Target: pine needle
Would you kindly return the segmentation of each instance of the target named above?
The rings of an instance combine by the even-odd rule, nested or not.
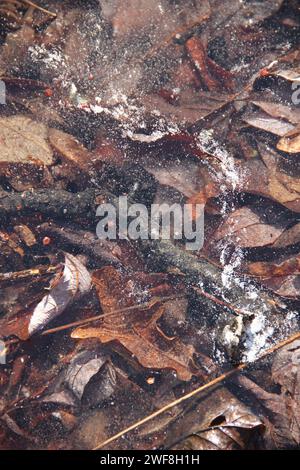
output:
[[[23,0],[23,3],[27,4],[27,5],[32,7],[54,18],[56,18],[57,15],[56,14],[45,9],[41,7],[33,2],[29,0]]]

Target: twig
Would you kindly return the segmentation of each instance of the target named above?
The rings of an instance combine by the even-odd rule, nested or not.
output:
[[[173,401],[163,407],[155,412],[138,421],[130,426],[121,431],[110,438],[102,442],[92,450],[98,450],[111,443],[128,433],[134,430],[158,416],[178,405],[197,395],[206,390],[226,380],[247,367],[250,363],[242,363],[234,368],[222,374],[216,378],[192,391]],[[273,353],[279,349],[287,345],[300,338],[300,331],[265,351],[251,363],[256,362],[261,359]]]
[[[56,16],[58,15],[45,9],[41,7],[33,2],[29,0],[23,0],[23,4],[24,3],[46,14],[54,18],[58,17]]]
[[[236,284],[233,289],[226,289],[223,284],[221,269],[204,259],[195,256],[169,241],[165,240],[140,240],[140,248],[158,269],[167,269],[171,266],[181,271],[184,275],[184,282],[189,286],[199,287],[221,301],[225,299],[226,303],[231,305],[233,309],[247,312],[261,309],[268,306],[269,310],[275,310],[274,297],[266,291],[254,300],[251,300],[251,305],[245,297],[245,288]],[[9,218],[16,215],[35,214],[49,218],[56,218],[68,221],[74,221],[85,226],[95,224],[96,207],[101,203],[111,203],[115,208],[117,214],[119,209],[119,199],[107,190],[95,189],[91,188],[76,194],[61,190],[44,189],[19,193],[12,193],[4,192],[0,193],[0,224],[4,222]]]
[[[42,276],[52,274],[57,272],[58,266],[48,266],[40,268],[35,268],[21,271],[4,273],[0,273],[0,283],[5,283],[14,281],[18,281],[26,279],[29,277]]]
[[[93,322],[102,320],[106,318],[115,316],[121,313],[129,312],[133,310],[140,309],[144,309],[153,307],[157,303],[163,303],[172,300],[179,300],[185,297],[185,294],[180,296],[172,296],[160,298],[156,297],[150,301],[138,304],[128,307],[120,309],[115,310],[106,314],[102,314],[84,319],[73,322],[53,328],[41,332],[38,336],[45,336],[66,330],[72,328],[85,325]],[[5,342],[6,346],[19,343],[21,340],[17,338]]]

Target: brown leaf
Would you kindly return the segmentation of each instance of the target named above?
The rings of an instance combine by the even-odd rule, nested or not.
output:
[[[65,253],[65,263],[63,271],[58,273],[56,277],[51,283],[49,293],[43,297],[39,303],[34,307],[32,311],[28,312],[28,308],[22,315],[7,321],[3,320],[4,324],[1,328],[1,334],[3,337],[12,335],[16,335],[21,339],[27,339],[34,334],[45,328],[46,325],[62,313],[74,301],[89,291],[91,284],[90,276],[84,265],[72,255]]]
[[[144,34],[150,34],[151,42],[154,42],[151,47],[157,46],[168,41],[177,34],[181,34],[207,19],[210,11],[209,3],[206,1],[196,4],[191,1],[183,16],[182,12],[183,6],[186,6],[182,0],[179,0],[178,4],[172,4],[165,0],[155,1],[157,0],[125,0],[119,3],[113,16],[112,21],[115,35],[119,38],[123,38],[127,35]]]
[[[300,178],[294,170],[294,168],[289,168],[282,158],[271,148],[263,144],[259,144],[259,148],[263,161],[256,159],[252,159],[241,165],[241,183],[239,187],[241,191],[257,194],[270,198],[296,212],[300,212]]]
[[[291,256],[280,263],[268,262],[257,262],[248,264],[248,270],[249,274],[260,278],[260,282],[266,287],[274,291],[275,293],[284,297],[300,297],[300,256]]]
[[[141,291],[141,279],[123,276],[116,269],[107,267],[97,272],[94,279],[102,307],[105,314],[120,309],[132,306],[133,310],[129,312],[120,313],[111,317],[105,318],[102,325],[97,328],[78,328],[72,333],[72,337],[81,339],[94,337],[105,343],[113,343],[123,347],[129,353],[144,367],[154,369],[174,369],[181,380],[189,380],[193,374],[192,361],[194,350],[193,346],[183,344],[178,338],[166,336],[158,326],[157,323],[164,313],[165,307],[153,305],[153,309],[147,310],[138,307],[134,308],[135,303],[145,295],[145,291]],[[155,288],[148,287],[148,295],[152,292],[162,291],[159,285]],[[162,275],[156,275],[151,281],[151,275],[147,281],[153,284],[155,277],[160,280]],[[167,284],[165,289],[170,290]]]
[[[18,115],[17,116],[5,117],[0,117],[0,129],[1,149],[0,160],[1,164],[10,163],[14,164],[19,163],[26,163],[50,165],[54,162],[53,153],[46,139],[48,132],[47,128],[44,124],[36,122],[26,116]]]
[[[300,275],[294,274],[295,275],[283,276],[274,277],[267,279],[263,280],[262,283],[266,287],[274,291],[278,295],[289,298],[300,298]]]
[[[188,90],[181,94],[177,104],[175,105],[170,104],[161,97],[157,95],[148,95],[144,97],[142,105],[144,106],[147,113],[154,117],[157,116],[157,109],[160,109],[160,115],[164,118],[167,123],[172,123],[172,126],[177,125],[182,129],[198,127],[196,126],[205,118],[227,106],[233,99],[233,95],[222,93],[216,93],[201,91],[194,93]],[[165,134],[173,134],[170,131]]]
[[[284,225],[267,222],[264,211],[255,210],[255,207],[246,207],[246,206],[236,210],[228,216],[223,223],[217,230],[212,239],[218,241],[225,238],[241,248],[248,248],[261,247],[271,245],[277,240],[284,230]]]
[[[298,448],[300,441],[300,427],[299,400],[300,394],[299,385],[300,357],[299,353],[300,349],[300,342],[297,340],[283,348],[276,354],[272,367],[272,380],[281,386],[281,393],[269,393],[251,380],[244,376],[238,376],[238,382],[259,400],[260,404],[264,408],[259,412],[266,427],[264,438],[268,448]]]
[[[71,302],[88,292],[91,286],[91,278],[85,266],[76,258],[72,255],[66,253],[64,270],[58,282],[51,286],[51,289],[48,295],[43,298],[41,302],[37,305],[32,314],[28,327],[28,332],[29,336],[45,328],[46,325],[52,320],[61,314]]]
[[[263,101],[253,101],[253,103],[269,115],[276,118],[288,120],[292,124],[299,124],[300,120],[300,112],[299,108],[294,107],[294,108],[278,103]]]
[[[277,149],[287,153],[292,153],[292,154],[300,152],[300,126],[298,126],[290,136],[286,135],[280,139],[277,145]]]
[[[149,172],[154,175],[161,185],[165,185],[174,188],[188,198],[192,197],[196,194],[202,193],[203,187],[205,183],[203,180],[198,164],[188,159],[186,161],[173,163],[161,161],[159,165],[151,163],[151,167],[150,165],[146,167]]]
[[[60,373],[59,377],[55,377],[54,381],[44,395],[41,401],[49,403],[52,402],[58,403],[60,398],[64,401],[68,396],[71,391],[70,402],[74,401],[74,396],[79,400],[94,406],[100,403],[112,394],[116,385],[116,372],[110,363],[108,357],[94,350],[87,349],[79,352],[72,358],[67,368]],[[95,382],[98,387],[95,387]]]
[[[279,277],[296,273],[300,272],[300,256],[293,256],[280,263],[264,262],[257,262],[248,264],[248,269],[250,274],[259,277],[267,278],[272,277]]]
[[[215,91],[220,89],[220,83],[215,79],[211,75],[207,63],[207,55],[202,43],[200,39],[194,36],[186,41],[186,48],[189,56],[193,63],[201,78],[208,90]]]
[[[298,223],[293,226],[284,232],[276,241],[273,246],[275,248],[283,248],[291,245],[295,245],[299,243],[300,243],[300,223]]]
[[[244,116],[243,119],[246,123],[253,127],[273,134],[282,137],[286,134],[294,129],[294,125],[282,119],[280,119],[259,111],[252,113]]]
[[[44,124],[35,121],[25,116],[18,115],[9,117],[0,117],[0,140],[1,144],[0,153],[0,174],[5,175],[15,189],[20,190],[28,189],[33,186],[46,186],[45,180],[50,178],[46,167],[54,163],[54,159],[53,152],[47,141],[48,129]]]
[[[57,129],[49,129],[49,139],[50,143],[54,149],[59,155],[62,159],[78,168],[82,171],[87,171],[91,170],[91,155],[89,151],[76,139],[71,135]]]
[[[195,408],[184,413],[181,420],[176,420],[172,423],[168,433],[168,438],[169,443],[179,442],[171,447],[174,450],[234,450],[249,449],[249,445],[259,436],[263,427],[262,421],[254,414],[252,410],[239,401],[225,388],[221,388],[211,393],[200,402]]]

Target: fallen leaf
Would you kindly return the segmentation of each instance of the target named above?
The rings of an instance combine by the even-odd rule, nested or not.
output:
[[[100,327],[78,328],[72,332],[72,338],[97,338],[103,343],[118,343],[144,367],[154,369],[172,369],[176,371],[179,379],[188,381],[193,375],[192,359],[195,351],[193,346],[183,344],[178,338],[168,337],[159,329],[157,322],[164,314],[164,306],[154,307],[154,311],[140,308],[136,305],[132,312],[124,312],[105,319]],[[138,299],[141,294],[146,295],[139,290],[139,281],[134,281],[130,278],[124,278],[116,269],[107,267],[97,272],[94,277],[94,282],[96,286],[102,307],[105,314],[130,306],[134,307],[133,301]]]
[[[248,272],[253,276],[260,278],[260,282],[266,287],[272,290],[277,294],[283,297],[287,297],[291,298],[296,297],[300,297],[300,256],[291,256],[280,263],[272,262],[262,262],[248,263]]]
[[[72,359],[66,369],[62,370],[49,386],[47,390],[43,395],[41,399],[43,403],[55,403],[64,405],[67,404],[74,406],[78,403],[86,404],[89,406],[96,406],[111,396],[115,389],[117,380],[116,376],[116,372],[109,360],[109,357],[98,351],[88,349],[78,352]]]
[[[238,188],[242,191],[257,194],[270,198],[283,205],[289,209],[296,212],[300,212],[300,179],[294,169],[289,168],[280,156],[270,147],[264,144],[259,143],[258,145],[263,161],[256,159],[252,159],[242,164],[240,168],[241,174],[241,183]]]
[[[300,341],[298,340],[281,349],[275,356],[272,366],[272,380],[280,386],[282,390],[278,393],[271,393],[266,391],[257,384],[248,378],[242,375],[237,378],[239,385],[244,387],[249,393],[259,400],[259,405],[264,408],[259,413],[265,425],[265,431],[263,436],[268,449],[289,448],[298,448],[300,441],[300,426],[299,403],[300,392],[299,389],[299,377],[300,363],[299,361]]]
[[[244,206],[230,214],[216,231],[213,236],[213,241],[219,241],[225,238],[234,244],[242,248],[251,248],[272,245],[280,236],[284,232],[285,226],[283,221],[279,222],[279,221],[272,220],[272,215],[263,210],[254,207],[248,207]]]
[[[160,117],[165,119],[166,125],[166,129],[162,136],[170,134],[172,135],[172,128],[177,125],[180,129],[184,130],[187,129],[196,130],[201,122],[210,115],[224,108],[233,100],[234,96],[229,94],[200,91],[196,93],[193,93],[188,90],[180,95],[178,102],[174,105],[170,104],[161,97],[157,95],[148,95],[143,98],[142,106],[145,108],[145,112],[157,119],[157,110],[158,108]],[[179,129],[175,129],[174,133],[179,133]]]
[[[78,168],[82,171],[89,171],[92,169],[91,162],[91,154],[75,137],[60,130],[52,128],[54,129],[49,129],[49,141],[51,145],[58,155],[64,160]]]
[[[244,116],[243,119],[247,124],[258,129],[265,131],[278,136],[282,137],[295,128],[294,125],[282,119],[277,118],[269,116],[269,115],[265,113],[259,112],[252,113]]]
[[[283,233],[275,242],[273,246],[275,248],[282,248],[300,243],[300,223],[294,225],[290,228],[283,232]]]
[[[207,55],[203,45],[200,39],[194,36],[186,41],[186,46],[188,54],[193,63],[201,78],[208,90],[215,91],[221,89],[220,84],[210,73],[207,62]]]
[[[286,135],[280,139],[277,145],[277,149],[287,153],[292,153],[290,154],[299,153],[300,151],[300,126],[297,127],[297,133],[296,130],[291,134],[291,136]]]
[[[46,325],[58,316],[62,314],[67,307],[73,302],[88,292],[91,286],[91,277],[84,265],[76,258],[72,254],[65,253],[65,261],[63,271],[58,273],[52,282],[49,289],[49,293],[43,297],[41,301],[32,310],[28,312],[28,308],[24,311],[22,317],[18,316],[8,320],[2,319],[3,325],[1,329],[1,333],[3,337],[12,335],[16,335],[21,339],[27,339],[34,334],[44,329]]]
[[[48,131],[47,127],[43,124],[35,121],[25,116],[16,115],[18,116],[4,117],[0,117],[1,160],[0,158],[0,165],[8,163],[16,164],[17,163],[26,163],[50,165],[54,163],[53,153],[47,141]]]
[[[300,120],[300,110],[296,107],[292,108],[289,106],[284,105],[280,103],[271,102],[263,101],[253,101],[253,103],[269,115],[273,117],[286,120],[295,125],[299,124]]]
[[[63,273],[55,286],[51,287],[49,292],[36,307],[32,313],[28,327],[28,334],[30,336],[45,328],[47,324],[62,313],[70,303],[77,299],[88,292],[91,286],[91,278],[88,271],[83,264],[72,255],[65,253],[65,264]]]
[[[0,174],[5,176],[17,190],[24,190],[34,186],[46,186],[45,181],[50,178],[47,171],[47,166],[51,165],[55,162],[53,152],[47,140],[48,133],[48,129],[44,124],[35,121],[25,116],[18,115],[9,117],[0,117],[0,141],[1,145],[0,152]]]
[[[236,450],[249,449],[252,440],[253,444],[263,430],[263,424],[260,418],[255,415],[253,411],[241,402],[226,389],[221,388],[209,394],[201,400],[199,404],[191,410],[187,410],[182,418],[174,421],[168,431],[168,435],[167,444],[171,444],[173,450]]]
[[[282,276],[297,273],[300,271],[300,256],[293,256],[280,263],[273,262],[256,262],[248,264],[248,269],[250,274],[259,277],[263,277],[265,278]]]

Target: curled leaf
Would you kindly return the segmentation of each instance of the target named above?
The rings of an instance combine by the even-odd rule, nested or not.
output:
[[[29,322],[28,330],[29,336],[30,336],[44,328],[47,324],[62,313],[71,302],[88,292],[91,286],[91,278],[89,273],[83,264],[73,256],[69,254],[65,254],[65,265],[64,270],[58,282],[35,308]]]

